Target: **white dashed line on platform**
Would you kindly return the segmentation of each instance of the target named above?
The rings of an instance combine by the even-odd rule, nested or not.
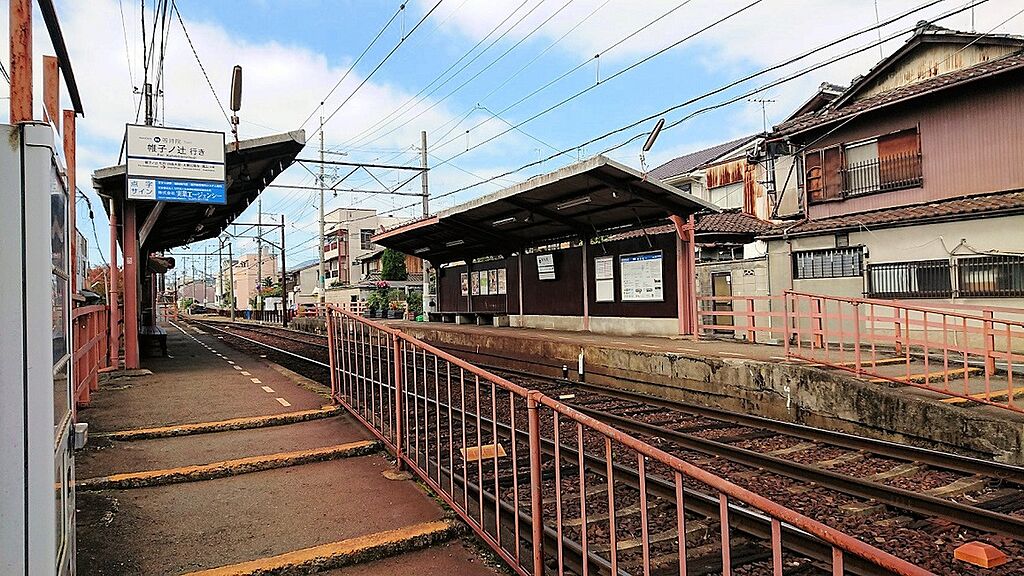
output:
[[[247,371],[241,371],[241,375],[246,376],[251,376],[251,373]]]
[[[291,405],[288,401],[283,398],[279,397],[275,399],[283,406],[286,407],[290,407]]]
[[[256,384],[262,384],[261,380],[258,378],[257,378],[253,377],[255,378],[250,378],[251,381]]]
[[[687,352],[696,353],[700,352],[699,351],[698,349],[686,348],[679,348],[679,350]]]
[[[234,362],[232,361],[228,360],[226,361],[230,364],[234,364]]]
[[[242,367],[235,365],[233,368],[240,371],[242,370]]]
[[[274,393],[274,390],[271,388],[267,386],[262,386],[262,388],[265,392],[270,393]]]
[[[739,357],[744,355],[737,353],[723,351],[719,351],[721,352],[717,352],[721,355],[735,356]]]

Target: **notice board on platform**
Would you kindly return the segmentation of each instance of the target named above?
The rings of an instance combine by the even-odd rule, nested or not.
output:
[[[661,251],[649,252],[620,255],[621,288],[621,300],[625,302],[664,301],[663,284],[663,255]]]

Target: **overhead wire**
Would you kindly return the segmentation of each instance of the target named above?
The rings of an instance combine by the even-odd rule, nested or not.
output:
[[[414,106],[423,100],[417,100],[422,94],[443,78],[455,67],[474,52],[494,33],[529,2],[529,0],[523,0],[497,25],[493,27],[490,31],[473,46],[432,80],[418,92],[409,98],[394,110],[344,143],[346,145],[357,143],[360,139],[376,130],[380,126],[384,126],[395,115],[403,111],[406,106],[415,101]],[[463,70],[465,66],[451,76],[453,77]],[[480,54],[487,51],[486,47]],[[465,65],[467,66],[472,63],[472,61]]]
[[[433,199],[439,199],[463,192],[494,180],[514,174],[528,168],[539,165],[558,156],[557,152],[545,158],[525,164],[515,169],[507,171],[476,183],[462,187],[431,197]],[[802,70],[796,75],[789,75],[782,80],[788,82],[820,68],[877,46],[880,42],[873,42],[853,52],[848,52]],[[932,23],[948,18],[987,2],[989,0],[975,0],[959,8],[948,11],[929,20]],[[561,150],[567,152],[601,140],[635,126],[643,121],[638,121],[627,126],[610,131],[580,144]],[[795,61],[835,45],[839,40],[828,43],[789,60]],[[877,24],[844,36],[848,39],[875,30],[877,26],[885,26],[888,21]],[[689,104],[721,92],[720,88],[705,93],[697,97],[687,100]],[[935,4],[942,0],[934,0],[908,11],[901,18]],[[683,104],[670,107],[646,118],[653,119],[679,108]],[[885,37],[881,42],[886,42],[900,35],[914,30],[915,26]],[[381,214],[385,215],[418,206],[418,203],[412,203]],[[626,143],[642,138],[650,133],[646,131],[630,138]],[[737,101],[759,91],[763,91],[766,87],[761,88],[731,100]],[[682,120],[665,125],[664,130],[678,125]],[[622,147],[624,143],[604,150],[606,152]],[[772,82],[771,87],[783,82]],[[775,69],[779,65],[774,65],[769,69]],[[755,72],[754,76],[761,75]]]
[[[323,130],[323,126],[333,118],[359,91],[373,76],[391,57],[398,49],[430,16],[440,5],[445,0],[438,0],[430,9],[410,30],[408,34],[404,34],[395,46],[376,66],[331,113],[321,124],[320,127],[309,137],[312,138],[318,134]]]
[[[202,73],[226,122],[230,125],[231,121],[214,87],[189,34],[185,23],[175,0],[170,0],[171,5],[193,54]]]
[[[574,0],[567,0],[554,12],[503,52],[459,85],[418,113],[387,132],[377,136],[364,143],[371,144],[405,127],[446,100],[454,94],[458,92],[485,72],[493,67],[524,42],[535,34],[545,25],[568,7]],[[446,80],[425,94],[408,110],[397,115],[396,119],[425,101],[429,97],[467,68],[537,10],[546,0],[541,0],[503,32],[454,74]],[[503,25],[511,15],[497,25],[495,30]],[[514,13],[528,2],[524,1]],[[385,122],[380,129],[384,128],[390,122]],[[360,142],[358,137],[354,142]]]
[[[321,101],[321,105],[330,98],[337,89],[351,73],[363,58],[376,43],[377,41],[390,26],[398,16],[404,11],[406,6],[404,1],[398,9],[378,32],[366,47],[352,63],[327,94]],[[310,113],[304,121],[300,124],[300,129],[304,127],[315,114],[320,107],[316,106]]]

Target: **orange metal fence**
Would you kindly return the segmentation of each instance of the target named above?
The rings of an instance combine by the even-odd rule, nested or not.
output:
[[[900,301],[839,297],[787,291],[779,296],[733,297],[701,297],[700,326],[701,335],[737,338],[753,343],[782,344],[785,348],[786,356],[849,371],[881,381],[913,386],[951,396],[951,402],[970,400],[1024,413],[1024,321],[1019,320],[1024,310],[978,307],[959,309],[934,307]]]
[[[577,411],[559,401],[478,368],[402,332],[329,305],[327,318],[332,396],[373,432],[394,454],[472,527],[518,574],[650,574],[653,569],[677,569],[682,575],[697,562],[721,562],[722,574],[731,574],[734,564],[749,567],[752,552],[762,573],[782,574],[783,560],[831,566],[831,574],[930,574],[920,568],[760,496]],[[657,559],[672,558],[670,566],[656,566]]]
[[[100,369],[110,365],[108,336],[109,332],[108,309],[107,305],[93,305],[72,308],[72,335],[74,347],[72,383],[75,408],[89,403],[92,392],[98,390],[98,375]]]

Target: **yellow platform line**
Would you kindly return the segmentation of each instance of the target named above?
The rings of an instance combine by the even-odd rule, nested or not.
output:
[[[122,441],[172,437],[235,430],[250,429],[294,423],[330,417],[343,412],[341,406],[325,406],[319,409],[251,417],[244,417],[218,421],[136,429],[95,433],[91,436],[102,437]]]
[[[913,374],[908,377],[904,376],[893,376],[893,379],[879,378],[871,379],[870,383],[892,383],[893,381],[907,383],[925,383],[937,381],[944,381],[947,376],[951,378],[958,376],[962,376],[965,371],[964,367],[945,371],[926,373]],[[966,369],[968,375],[980,373],[984,369],[976,367],[970,367]]]
[[[309,573],[332,569],[378,559],[428,547],[434,544],[449,540],[462,532],[461,525],[451,520],[438,520],[339,541],[246,562],[190,573],[184,576],[242,576]]]
[[[83,490],[128,489],[205,480],[342,458],[365,455],[379,450],[379,443],[367,440],[300,451],[286,452],[235,459],[200,465],[110,475],[82,480],[76,483],[76,489]]]
[[[989,396],[992,399],[997,399],[1008,398],[1009,392],[1004,389],[990,391]],[[969,398],[955,397],[940,400],[940,402],[952,404],[964,403],[969,401]],[[985,399],[986,395],[983,391],[982,393],[971,394],[968,396],[972,399]],[[1024,393],[1024,386],[1020,387],[1017,387],[1012,390],[1013,395]]]

